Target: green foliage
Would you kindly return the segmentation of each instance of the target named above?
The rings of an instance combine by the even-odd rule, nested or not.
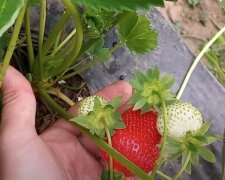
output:
[[[97,11],[90,8],[86,8],[83,15],[84,23],[84,35],[85,33],[87,37],[94,38],[102,37],[104,33],[108,31],[111,27],[116,18],[117,13],[113,12],[103,11]]]
[[[111,55],[111,54],[108,48],[105,48],[104,45],[105,40],[102,38],[98,40],[91,48],[87,50],[87,55],[93,59],[100,61],[106,61],[110,59]]]
[[[73,3],[85,6],[86,7],[91,8],[95,10],[99,10],[116,11],[125,11],[123,10],[131,11],[135,11],[140,8],[143,9],[149,9],[150,5],[159,6],[163,6],[164,4],[163,0],[124,0],[112,0],[114,1],[108,0],[94,0],[96,1],[90,0],[72,0]]]
[[[0,38],[0,62],[2,62],[4,57],[4,52],[9,43],[10,39],[11,38],[9,33],[5,32]]]
[[[156,47],[157,43],[157,33],[156,31],[152,29],[149,19],[146,16],[142,15],[138,16],[138,14],[134,12],[130,12],[125,16],[119,24],[118,30],[121,41],[128,46],[129,49],[133,52],[138,53],[142,53],[140,54],[146,53],[152,50]]]
[[[129,102],[129,104],[134,104],[134,110],[141,109],[143,113],[148,111],[152,108],[156,109],[160,109],[162,101],[163,101],[167,104],[173,103],[174,99],[174,95],[170,90],[174,82],[174,79],[170,76],[165,76],[161,78],[160,79],[160,75],[159,68],[155,67],[156,68],[152,68],[147,71],[146,75],[145,75],[139,71],[135,71],[135,79],[131,80],[130,82],[135,92],[131,98]]]
[[[223,86],[225,87],[225,72],[222,66],[225,62],[224,60],[225,58],[225,40],[221,35],[215,42],[212,46],[205,54],[205,55],[207,59],[209,64],[209,68],[213,71],[215,75]]]
[[[123,121],[122,120],[120,113],[116,112],[116,111],[120,104],[120,99],[122,98],[116,98],[110,103],[104,103],[96,96],[93,103],[93,107],[90,107],[90,102],[87,104],[83,104],[79,105],[82,107],[79,108],[87,108],[82,106],[87,106],[88,110],[87,114],[82,114],[77,117],[73,118],[69,121],[74,122],[75,122],[82,126],[86,128],[93,134],[95,134],[104,139],[105,131],[106,126],[109,130],[111,137],[114,133],[114,129],[122,129],[126,127]]]
[[[0,0],[0,38],[3,34],[3,33],[7,31],[9,27],[11,27],[14,23],[19,13],[19,11],[24,4],[24,0]]]

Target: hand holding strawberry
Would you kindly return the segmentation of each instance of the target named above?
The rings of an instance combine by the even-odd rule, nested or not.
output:
[[[84,100],[80,103],[80,107],[78,111],[78,117],[71,119],[86,128],[92,133],[104,139],[105,134],[109,145],[118,151],[128,159],[138,166],[147,173],[151,172],[151,179],[158,173],[169,179],[171,178],[159,171],[160,166],[164,162],[168,162],[172,159],[178,158],[182,155],[182,167],[173,178],[177,180],[184,171],[191,173],[191,165],[198,165],[199,156],[210,162],[214,162],[215,158],[212,152],[205,147],[218,139],[218,136],[211,134],[206,134],[210,126],[210,121],[203,124],[201,113],[193,106],[189,103],[179,100],[175,100],[175,95],[169,90],[174,82],[172,76],[165,76],[161,78],[158,68],[154,68],[147,71],[146,75],[136,71],[134,80],[131,80],[134,93],[128,104],[134,104],[133,109],[126,110],[121,117],[117,110],[119,106],[119,98],[114,99],[112,102],[108,102],[100,97],[96,96],[92,96]],[[117,160],[113,160],[112,157],[103,151],[101,151],[102,157],[108,162],[108,167],[110,171],[110,175],[105,177],[113,180],[113,173],[115,178],[119,179],[123,176],[118,176],[117,172],[122,173],[126,177],[131,177],[135,175]],[[166,153],[170,156],[165,156]]]

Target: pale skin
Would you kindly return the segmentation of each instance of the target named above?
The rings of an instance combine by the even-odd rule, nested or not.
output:
[[[94,143],[80,133],[73,125],[62,119],[58,120],[55,124],[46,130],[40,135],[37,134],[35,128],[35,123],[36,101],[31,87],[28,81],[17,71],[14,68],[10,67],[6,74],[2,88],[3,98],[3,109],[0,128],[0,180],[76,180],[92,180],[99,179],[103,166],[101,158],[99,156],[99,150]],[[132,88],[127,82],[121,81],[112,84],[96,93],[109,101],[118,96],[123,96],[120,111],[123,111],[124,107],[123,105],[128,101],[132,93]],[[70,113],[74,114],[76,110],[77,106],[70,109]]]

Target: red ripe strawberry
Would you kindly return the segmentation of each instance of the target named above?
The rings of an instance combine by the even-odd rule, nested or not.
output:
[[[125,129],[121,129],[115,130],[115,133],[112,138],[112,146],[122,154],[146,172],[150,172],[154,168],[155,162],[159,155],[159,151],[158,144],[160,143],[161,137],[156,127],[157,113],[154,111],[147,112],[141,115],[141,110],[135,111],[131,109],[125,111],[122,115],[123,120],[127,127]],[[133,173],[120,164],[118,161],[114,160],[113,164],[114,170],[122,172],[127,177],[133,176]],[[105,152],[101,151],[101,154],[104,160],[108,162],[109,158]]]

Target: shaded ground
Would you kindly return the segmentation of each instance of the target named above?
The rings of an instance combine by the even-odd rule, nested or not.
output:
[[[171,22],[184,39],[186,43],[194,54],[199,49],[203,42],[209,40],[221,27],[225,25],[225,12],[222,7],[222,3],[218,0],[200,0],[200,3],[193,8],[188,2],[188,0],[179,0],[176,3],[172,2],[166,2],[166,8],[159,9],[169,22]]]

